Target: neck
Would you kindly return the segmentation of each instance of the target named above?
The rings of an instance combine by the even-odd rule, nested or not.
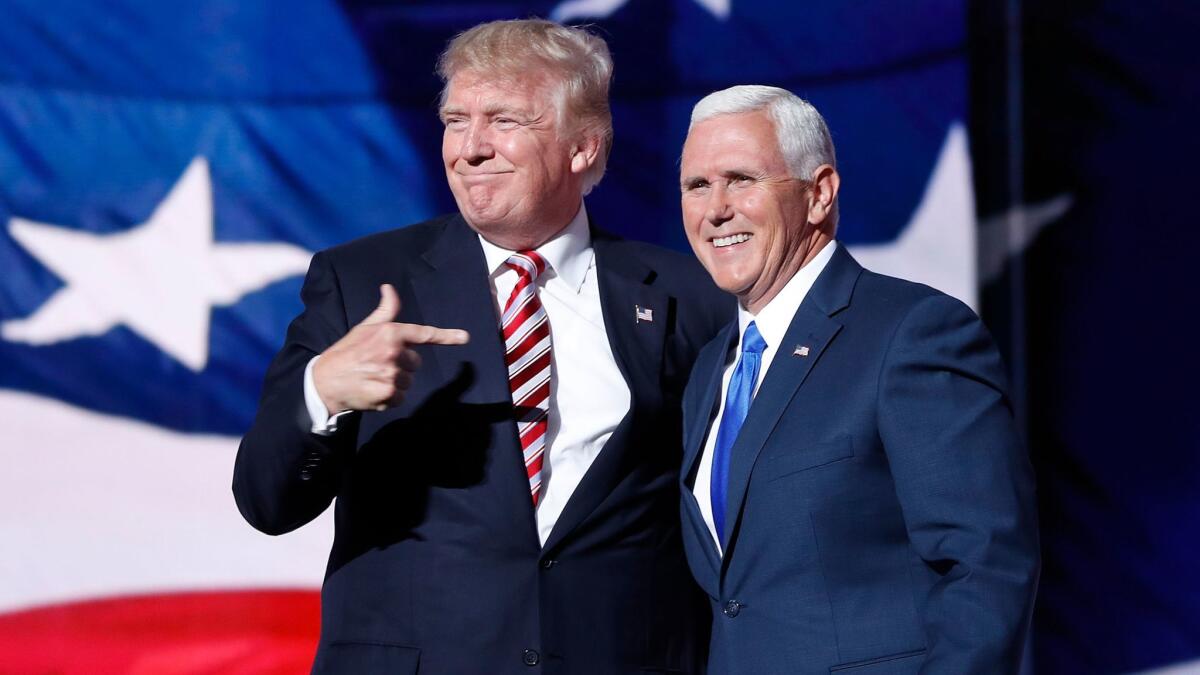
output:
[[[818,256],[833,240],[831,236],[821,231],[817,231],[806,247],[803,255],[799,255],[800,251],[782,266],[779,272],[774,275],[772,283],[760,293],[739,298],[741,306],[752,314],[757,315],[788,283],[800,270]]]
[[[553,213],[541,214],[546,217],[536,222],[529,222],[516,227],[491,228],[487,231],[472,227],[489,242],[503,249],[514,251],[535,249],[558,236],[570,225],[582,207],[582,202],[578,201],[573,208],[559,210]]]

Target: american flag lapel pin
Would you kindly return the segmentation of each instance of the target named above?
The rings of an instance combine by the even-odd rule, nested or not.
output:
[[[806,345],[797,345],[794,349],[792,356],[806,357],[809,355],[810,351],[809,347]]]
[[[635,305],[635,323],[639,323],[643,321],[648,322],[653,322],[653,310],[650,308],[643,308],[639,305]]]

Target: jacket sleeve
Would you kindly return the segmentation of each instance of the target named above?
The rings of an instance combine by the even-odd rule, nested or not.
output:
[[[989,334],[972,311],[949,296],[935,295],[918,302],[896,328],[880,376],[879,427],[911,543],[938,580],[922,603],[928,652],[921,672],[962,675],[1018,672],[1036,590],[1039,558],[1033,471],[1019,438],[1005,391],[1003,364]]]
[[[304,403],[303,376],[307,363],[347,332],[349,328],[337,275],[324,253],[318,253],[313,258],[301,291],[305,310],[290,324],[284,346],[269,366],[254,423],[241,442],[234,467],[233,492],[239,511],[252,526],[268,534],[281,534],[295,529],[314,519],[328,506],[337,492],[342,470],[353,454],[359,414],[348,415],[334,435],[321,436],[311,432],[311,422]]]

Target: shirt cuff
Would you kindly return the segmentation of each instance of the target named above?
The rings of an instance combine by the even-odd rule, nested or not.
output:
[[[305,369],[303,382],[305,403],[311,422],[311,432],[318,435],[327,436],[334,434],[338,429],[338,424],[340,419],[352,411],[347,410],[341,411],[331,416],[320,397],[315,385],[313,374],[313,367],[320,355],[310,359]]]

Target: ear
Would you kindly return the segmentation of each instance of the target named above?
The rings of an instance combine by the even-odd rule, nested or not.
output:
[[[586,172],[598,161],[601,145],[601,139],[599,135],[591,134],[584,134],[571,149],[571,160],[570,169],[572,173],[580,175]]]
[[[812,192],[813,198],[809,206],[808,221],[815,225],[820,225],[828,218],[832,210],[840,185],[840,176],[831,165],[823,164],[814,171],[812,182]]]

